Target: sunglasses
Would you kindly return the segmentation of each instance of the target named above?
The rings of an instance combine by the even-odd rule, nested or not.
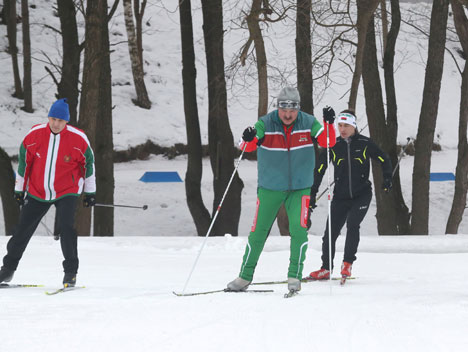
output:
[[[285,101],[282,101],[278,102],[278,107],[281,109],[292,109],[299,110],[300,106],[299,102],[296,102],[289,100]]]

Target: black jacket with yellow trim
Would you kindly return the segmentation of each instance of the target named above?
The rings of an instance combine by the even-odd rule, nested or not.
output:
[[[334,179],[335,183],[334,190],[334,197],[337,199],[353,199],[365,192],[371,190],[371,183],[369,179],[370,165],[370,159],[374,159],[381,164],[383,173],[383,179],[392,179],[392,166],[389,156],[384,152],[368,137],[356,133],[346,140],[341,137],[337,138],[335,146],[330,149],[330,160],[334,166]],[[320,154],[314,172],[314,184],[311,190],[318,190],[327,167],[327,154],[325,148]]]

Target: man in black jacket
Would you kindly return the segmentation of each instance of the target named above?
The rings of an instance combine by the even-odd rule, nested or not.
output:
[[[374,159],[381,164],[383,173],[383,180],[382,188],[388,193],[392,186],[392,168],[390,158],[369,138],[357,133],[356,118],[353,110],[343,110],[336,120],[340,136],[337,139],[335,146],[329,149],[330,160],[334,166],[334,178],[335,184],[331,206],[331,219],[332,263],[335,253],[335,243],[343,226],[347,223],[347,233],[341,274],[344,278],[351,276],[351,267],[356,258],[356,254],[360,238],[360,224],[366,215],[372,196],[372,187],[369,179],[370,159]],[[309,274],[308,278],[315,280],[328,279],[330,275],[328,220],[322,242],[322,268]],[[310,205],[310,212],[316,207],[316,196],[327,166],[327,153],[324,149],[319,157],[314,173],[314,183],[311,188]]]

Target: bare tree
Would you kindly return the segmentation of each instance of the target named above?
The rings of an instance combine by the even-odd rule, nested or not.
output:
[[[262,21],[269,21],[268,15],[272,13],[272,11],[267,0],[253,0],[250,13],[245,15],[245,17],[248,27],[249,33],[249,37],[246,43],[241,49],[240,62],[244,67],[252,42],[255,48],[257,69],[258,81],[258,117],[265,115],[268,111],[268,83],[267,60],[265,46],[259,22]],[[261,18],[263,15],[263,20]]]
[[[431,160],[431,155],[438,109],[440,89],[443,69],[447,22],[448,14],[448,0],[434,0],[432,10],[429,41],[428,56],[426,70],[422,104],[419,122],[417,137],[415,145],[415,154],[413,171],[412,194],[412,205],[411,234],[416,235],[428,235],[429,213],[429,180]]]
[[[458,228],[461,222],[466,206],[468,183],[468,143],[467,139],[468,119],[468,65],[466,61],[468,53],[468,19],[461,4],[463,1],[451,0],[452,7],[455,25],[463,51],[463,56],[465,63],[462,75],[461,95],[459,121],[458,150],[458,156],[455,179],[455,187],[454,196],[450,213],[446,227],[446,234],[454,234],[458,233]],[[468,6],[468,1],[464,1],[465,6]]]
[[[96,196],[99,203],[113,204],[114,187],[113,164],[112,114],[111,76],[107,5],[107,0],[87,1],[86,16],[85,50],[84,57],[82,94],[80,102],[79,124],[86,132],[94,150],[96,170],[96,181],[97,191]],[[113,208],[102,207],[94,209],[94,236],[112,236],[114,215]],[[76,223],[77,230],[80,235],[89,235],[90,223],[90,210],[79,207]],[[99,138],[95,137],[99,132]]]
[[[386,125],[387,144],[384,145],[384,149],[389,154],[393,167],[397,167],[399,150],[397,145],[398,127],[397,105],[394,73],[395,69],[394,65],[395,49],[400,26],[401,18],[399,0],[391,0],[391,24],[390,29],[386,36],[383,65],[384,69],[385,87],[387,114]],[[393,182],[393,187],[392,191],[389,195],[390,199],[388,203],[382,202],[382,215],[380,223],[382,227],[378,234],[392,233],[404,235],[409,233],[409,223],[410,217],[409,210],[405,203],[402,192],[399,167],[394,171]],[[380,191],[377,195],[381,200],[384,194]],[[387,210],[391,215],[387,217],[384,215]]]
[[[357,6],[357,20],[356,24],[358,37],[355,65],[348,104],[348,108],[355,110],[360,79],[362,71],[362,66],[363,56],[366,39],[368,25],[372,18],[380,0],[356,0]]]
[[[141,30],[141,19],[142,15],[139,13],[135,14],[139,20],[140,40],[139,44],[133,19],[132,0],[123,0],[125,22],[128,39],[128,45],[134,82],[137,98],[133,100],[134,104],[146,109],[151,109],[151,102],[149,99],[144,79],[144,75],[142,55]],[[139,5],[139,0],[133,0],[138,11],[137,2]],[[143,12],[146,0],[143,3]]]
[[[29,4],[28,0],[21,0],[21,5],[23,41],[23,70],[24,68],[23,76],[24,98],[24,102],[25,104],[23,110],[29,113],[33,113],[32,94],[32,78],[31,47],[30,33],[29,16]]]
[[[143,68],[144,64],[143,57],[143,32],[142,23],[145,10],[147,2],[147,0],[142,0],[141,3],[141,7],[140,4],[140,0],[134,0],[133,5],[134,3],[134,13],[136,25],[136,33],[138,53],[141,67]]]
[[[211,221],[210,214],[204,205],[201,190],[201,183],[203,167],[202,164],[202,146],[196,94],[196,73],[191,6],[191,0],[180,0],[179,5],[181,34],[182,56],[182,74],[183,84],[184,106],[187,136],[188,152],[187,170],[185,179],[186,197],[188,206],[196,227],[198,236],[204,236],[208,229]]]
[[[61,28],[63,55],[60,81],[58,84],[58,91],[57,98],[67,98],[70,111],[70,123],[74,126],[77,122],[77,109],[79,92],[78,87],[79,82],[80,56],[82,47],[79,42],[76,15],[77,13],[74,0],[57,0],[57,5]]]
[[[311,0],[297,0],[296,33],[296,51],[297,73],[297,87],[299,91],[301,99],[301,110],[312,115],[314,110],[313,96],[312,63],[311,36]]]
[[[0,197],[2,201],[3,214],[4,218],[5,234],[10,236],[16,224],[18,223],[20,210],[13,197],[14,194],[15,180],[14,172],[12,167],[10,158],[6,152],[0,147]]]
[[[384,54],[386,50],[388,33],[389,32],[388,27],[388,18],[386,0],[381,0],[380,3],[381,13],[382,33],[382,38],[383,44],[382,53],[384,56]],[[398,25],[399,27],[399,22]]]
[[[209,112],[208,121],[210,162],[214,176],[214,191],[213,214],[215,213],[227,186],[229,180],[234,170],[234,161],[236,154],[234,146],[232,133],[230,128],[227,110],[227,99],[223,51],[223,23],[222,0],[202,0],[203,27],[208,78]],[[230,188],[212,231],[212,235],[223,235],[227,233],[237,236],[241,205],[241,192],[244,184],[236,173]]]
[[[385,81],[389,113],[386,119],[383,96],[379,74],[376,43],[375,39],[374,20],[369,21],[367,38],[364,51],[363,68],[362,72],[367,116],[371,138],[384,150],[391,155],[392,163],[396,166],[397,154],[396,142],[397,134],[396,105],[393,69],[394,48],[398,29],[393,27],[391,31],[392,35],[388,39],[387,50],[385,54],[387,61],[387,68],[385,72]],[[409,228],[409,219],[408,210],[402,197],[401,188],[398,178],[394,188],[389,194],[384,193],[380,186],[383,182],[380,164],[372,163],[375,194],[377,203],[377,222],[379,235],[407,235]],[[396,16],[391,26],[399,26]],[[395,9],[395,16],[399,11]]]
[[[4,3],[5,8],[4,10],[7,26],[7,32],[9,48],[9,52],[11,56],[12,60],[14,81],[15,90],[12,96],[23,100],[23,93],[21,80],[19,72],[18,58],[17,35],[16,25],[17,21],[16,0],[5,0]]]

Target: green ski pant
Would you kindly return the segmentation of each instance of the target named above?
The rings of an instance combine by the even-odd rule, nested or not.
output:
[[[291,236],[290,245],[290,256],[288,274],[288,278],[302,278],[303,264],[306,257],[306,253],[308,241],[307,236],[307,228],[308,208],[310,196],[310,188],[292,191],[272,191],[259,187],[258,191],[256,212],[253,225],[248,240],[239,276],[245,280],[252,281],[255,268],[269,233],[280,207],[284,202],[289,222],[289,228]]]

